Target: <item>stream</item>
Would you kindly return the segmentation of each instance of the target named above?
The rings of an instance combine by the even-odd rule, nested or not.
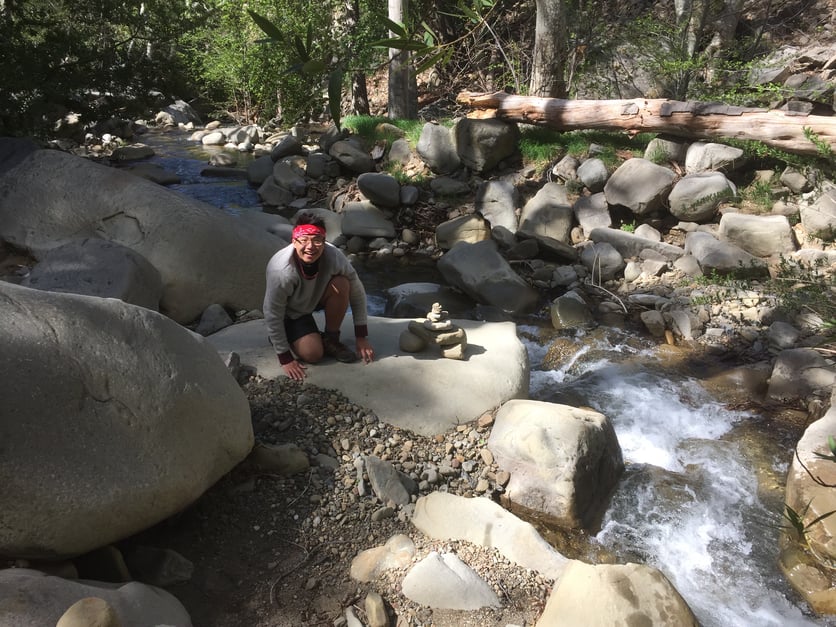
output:
[[[557,369],[543,366],[549,345],[546,331],[550,321],[532,327],[530,319],[517,325],[531,362],[530,399],[592,407],[612,420],[627,467],[597,534],[577,540],[581,559],[592,562],[604,554],[609,562],[633,562],[651,564],[666,575],[689,604],[703,627],[836,625],[813,616],[785,580],[778,567],[778,527],[781,523],[784,483],[797,430],[784,433],[764,416],[728,409],[710,394],[693,374],[670,367],[658,354],[655,346],[613,328],[579,334],[572,340],[583,347]],[[151,161],[179,174],[182,182],[170,188],[218,207],[233,215],[260,209],[256,191],[243,180],[215,179],[201,176],[212,150],[188,141],[186,134],[148,134],[141,139],[158,153]],[[434,268],[423,266],[379,273],[372,266],[357,268],[368,290],[370,315],[383,315],[384,289],[401,283],[417,281],[443,282]],[[242,153],[237,160],[243,168],[252,157]]]

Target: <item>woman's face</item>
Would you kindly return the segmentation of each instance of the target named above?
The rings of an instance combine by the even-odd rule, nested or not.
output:
[[[318,236],[312,236],[307,235],[294,238],[293,243],[295,251],[301,261],[308,264],[316,261],[324,253],[325,238]]]

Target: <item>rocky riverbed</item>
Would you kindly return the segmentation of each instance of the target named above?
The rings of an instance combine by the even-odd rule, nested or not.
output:
[[[379,501],[368,485],[368,475],[358,473],[357,460],[368,454],[390,461],[416,481],[420,495],[439,490],[462,495],[498,495],[507,479],[497,468],[485,446],[492,422],[491,415],[434,437],[421,437],[381,423],[376,416],[333,392],[281,378],[276,380],[252,379],[244,384],[252,409],[257,445],[255,454],[201,498],[193,507],[130,542],[172,549],[195,564],[190,580],[167,588],[186,606],[196,626],[346,625],[345,612],[352,612],[367,625],[376,624],[369,616],[368,595],[376,592],[384,602],[390,625],[533,625],[551,591],[551,581],[512,563],[496,551],[461,542],[439,542],[426,537],[409,522],[413,506],[399,507]],[[503,603],[501,609],[461,612],[424,608],[404,597],[400,585],[407,569],[432,551],[456,553],[490,584]],[[361,551],[384,544],[396,534],[407,534],[415,544],[415,553],[408,562],[365,585],[350,578],[351,562]],[[273,457],[267,451],[279,446],[285,454]],[[289,454],[297,447],[304,455]]]

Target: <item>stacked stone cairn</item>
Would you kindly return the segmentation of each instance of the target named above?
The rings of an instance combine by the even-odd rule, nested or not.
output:
[[[436,345],[440,347],[442,356],[451,359],[464,360],[467,346],[467,340],[465,331],[450,319],[448,311],[443,310],[441,303],[434,303],[431,310],[424,320],[413,320],[409,322],[408,328],[401,333],[399,340],[399,346],[404,352],[417,353],[423,351],[430,345]]]

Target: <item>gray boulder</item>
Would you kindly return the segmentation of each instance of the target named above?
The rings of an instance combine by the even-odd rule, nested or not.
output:
[[[271,174],[258,188],[257,193],[260,200],[263,204],[272,207],[285,207],[295,200],[295,194],[285,187],[281,186]]]
[[[260,186],[266,179],[272,175],[274,162],[269,155],[264,155],[253,160],[247,167],[247,180],[251,185]]]
[[[346,237],[358,236],[368,238],[381,237],[391,239],[395,237],[395,228],[393,223],[384,215],[382,211],[367,201],[348,203],[343,209],[341,226],[342,232]]]
[[[566,244],[570,243],[570,235],[574,220],[574,212],[568,201],[567,194],[564,186],[551,182],[546,184],[524,205],[520,218],[519,231],[528,236],[541,236],[548,237]]]
[[[709,171],[731,172],[746,163],[742,149],[722,144],[709,142],[694,142],[688,147],[685,162],[686,174],[690,174]]]
[[[663,136],[659,136],[654,138],[649,142],[645,151],[645,157],[656,163],[671,162],[680,163],[684,163],[688,146],[687,141],[680,138],[676,138]]]
[[[556,524],[568,528],[589,527],[598,521],[624,467],[621,451],[613,428],[608,418],[591,410],[532,400],[511,400],[498,410],[488,446],[500,468],[509,472],[511,477],[503,497],[512,510],[516,507],[536,513]]]
[[[718,234],[721,240],[732,243],[753,255],[757,257],[769,257],[775,255],[793,253],[796,249],[796,245],[793,231],[788,219],[781,215],[771,215],[765,216],[737,213],[725,213],[720,220]]]
[[[720,172],[701,172],[693,174],[686,175],[675,184],[668,197],[670,213],[681,220],[693,222],[707,221],[714,218],[718,206],[723,201],[733,198],[736,193],[736,187]]]
[[[513,269],[498,251],[496,244],[491,239],[473,244],[459,242],[438,260],[437,267],[446,281],[480,303],[492,305],[512,314],[526,313],[535,310],[539,296],[537,291],[530,287]]]
[[[427,123],[423,128],[416,149],[418,154],[430,170],[438,174],[449,174],[455,171],[460,167],[461,163],[450,129],[437,124]]]
[[[422,560],[413,566],[403,579],[402,588],[404,596],[421,605],[435,608],[457,610],[475,610],[488,607],[498,608],[501,604],[495,592],[477,573],[453,553],[439,553],[432,551]]]
[[[300,174],[293,165],[286,161],[280,160],[275,163],[272,171],[272,175],[277,185],[289,191],[295,196],[304,196],[307,192],[308,185],[305,177]]]
[[[248,401],[214,350],[187,330],[162,315],[115,300],[41,291],[0,282],[0,340],[5,357],[0,363],[0,422],[4,451],[0,459],[0,555],[24,558],[59,558],[81,554],[144,530],[185,508],[247,455],[254,443]]]
[[[589,328],[595,325],[595,320],[588,306],[574,291],[563,295],[555,299],[551,304],[549,309],[553,327],[559,330],[566,329]]]
[[[471,190],[467,182],[445,176],[441,176],[430,180],[430,187],[433,192],[441,196],[459,196],[468,194]]]
[[[429,359],[404,353],[399,349],[399,339],[408,325],[408,320],[369,316],[369,337],[375,348],[376,357],[373,363],[342,364],[334,360],[323,361],[308,369],[306,381],[321,388],[337,390],[352,402],[370,409],[382,421],[429,437],[476,418],[513,398],[527,397],[530,378],[528,356],[512,322],[482,322],[454,319],[453,323],[464,330],[469,344],[464,359]],[[240,355],[241,362],[256,369],[259,375],[266,378],[283,376],[274,350],[268,341],[263,320],[253,320],[231,326],[207,338],[221,356],[233,351]],[[342,328],[342,340],[351,345],[354,331],[351,316],[347,316]],[[318,311],[314,316],[321,329],[324,316]]]
[[[602,160],[598,158],[591,158],[584,161],[577,169],[577,176],[586,187],[593,193],[602,192],[609,175],[606,167]]]
[[[647,160],[638,158],[633,158],[626,161],[617,168],[604,186],[604,194],[609,205],[617,205],[626,207],[635,214],[640,216],[648,214],[662,208],[674,183],[675,175],[670,169],[657,165]]]
[[[387,162],[396,163],[406,166],[411,161],[413,154],[408,140],[404,138],[398,138],[392,142],[392,144],[387,154]]]
[[[626,265],[624,259],[617,249],[611,244],[607,242],[597,242],[586,246],[581,250],[580,257],[581,263],[588,269],[593,280],[598,283],[610,280],[619,275],[624,269]]]
[[[499,180],[490,180],[482,183],[477,189],[475,203],[476,210],[494,227],[501,226],[512,232],[516,231],[517,225],[516,209],[519,203],[519,196],[514,185],[507,181]]]
[[[664,625],[682,627],[698,627],[699,623],[688,605],[664,574],[652,566],[633,564],[603,564],[591,565],[572,559],[551,594],[535,627],[549,627],[560,625],[608,626],[613,625]]]
[[[70,580],[23,568],[9,568],[0,571],[0,599],[4,600],[0,605],[0,625],[19,627],[44,627],[58,624],[62,627],[97,626],[101,623],[89,622],[89,615],[85,616],[83,612],[75,612],[75,618],[83,618],[85,622],[72,622],[64,615],[67,610],[83,599],[100,599],[107,604],[121,627],[146,627],[150,625],[166,625],[172,627],[191,627],[192,623],[187,611],[173,595],[162,589],[136,582],[120,585],[81,580]]]
[[[147,259],[160,273],[163,287],[159,310],[180,323],[192,322],[209,304],[219,303],[233,310],[258,308],[262,305],[264,268],[277,247],[275,237],[245,221],[239,220],[208,204],[193,200],[141,178],[55,150],[39,150],[28,154],[0,178],[0,238],[38,257],[71,239],[97,237],[128,247]],[[18,209],[23,206],[30,208],[25,212]]]
[[[392,176],[385,173],[368,172],[360,175],[357,179],[357,184],[359,189],[367,199],[377,206],[391,208],[399,206],[401,187],[397,180]]]
[[[456,150],[462,164],[478,173],[487,172],[494,169],[502,160],[517,154],[520,135],[517,125],[497,119],[481,119],[461,118],[455,124],[452,130]]]
[[[413,525],[430,538],[442,540],[463,540],[478,546],[495,549],[512,562],[533,570],[548,578],[559,579],[568,560],[543,539],[532,524],[521,519],[490,499],[482,497],[468,498],[438,491],[418,499],[412,521]]]
[[[439,302],[452,318],[463,318],[474,309],[475,303],[457,290],[435,283],[408,283],[398,285],[386,290],[386,303],[383,316],[398,318],[424,318],[431,309],[433,304]]]
[[[694,231],[686,235],[685,246],[685,254],[695,257],[704,273],[714,271],[724,275],[731,274],[743,277],[753,277],[764,276],[769,272],[766,263],[759,258],[752,255],[736,245],[721,241],[708,233],[700,231]]]
[[[781,351],[775,361],[769,383],[767,395],[769,399],[786,402],[793,401],[806,401],[813,396],[821,398],[826,398],[836,382],[836,369],[823,358],[814,348],[796,348]]]
[[[801,223],[805,230],[810,234],[831,240],[836,238],[836,186],[831,185],[820,197],[809,206],[802,206],[800,211]]]
[[[587,235],[592,242],[606,242],[612,245],[624,258],[639,257],[643,250],[649,249],[654,251],[667,261],[674,261],[683,255],[685,251],[677,246],[641,237],[633,233],[611,228],[595,228]]]
[[[607,228],[612,226],[612,219],[609,213],[606,198],[603,191],[589,196],[582,196],[577,199],[573,205],[573,209],[577,221],[586,236],[595,228]]]
[[[162,125],[166,124],[176,126],[190,124],[201,124],[200,116],[196,112],[188,103],[182,100],[176,100],[173,104],[165,106],[160,112],[158,112],[155,119],[157,124]]]
[[[436,228],[436,237],[437,245],[443,250],[449,250],[460,242],[474,243],[491,239],[491,231],[486,221],[480,215],[472,214],[457,217],[439,224]]]
[[[341,140],[334,143],[328,151],[328,154],[347,170],[355,174],[361,174],[367,172],[372,172],[376,169],[374,161],[369,153],[355,142],[348,140]]]
[[[157,311],[162,293],[162,285],[159,272],[141,255],[131,249],[116,243],[96,238],[73,240],[46,252],[21,284],[25,286],[48,291],[82,294],[104,298],[117,298],[125,302]]]
[[[305,151],[301,141],[292,134],[287,134],[275,144],[270,153],[270,158],[274,163],[285,157],[293,155],[304,155]]]

